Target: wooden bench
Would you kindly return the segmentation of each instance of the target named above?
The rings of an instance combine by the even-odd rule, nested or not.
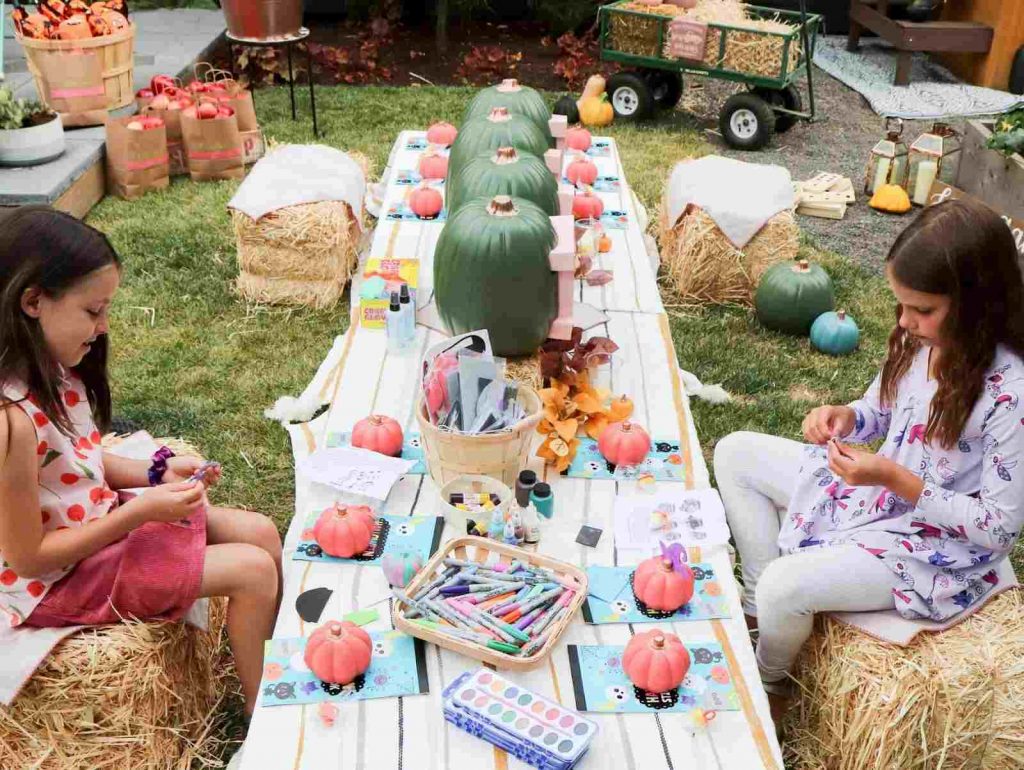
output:
[[[993,30],[990,26],[976,22],[935,21],[918,23],[891,19],[888,15],[889,0],[850,0],[850,27],[847,47],[849,51],[857,51],[860,37],[865,29],[875,33],[893,45],[898,51],[898,60],[894,81],[894,85],[909,85],[913,52],[987,53],[992,45]]]

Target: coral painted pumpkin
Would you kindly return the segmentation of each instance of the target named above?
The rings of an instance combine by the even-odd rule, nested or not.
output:
[[[399,423],[390,417],[383,415],[371,415],[358,421],[354,426],[351,437],[351,443],[353,447],[371,450],[385,455],[397,457],[401,454],[404,439],[402,429]]]
[[[424,183],[411,192],[408,203],[410,208],[415,215],[422,219],[434,219],[439,215],[444,206],[443,197],[440,192]]]
[[[576,194],[573,199],[572,212],[574,219],[599,219],[604,209],[603,201],[589,186],[585,186],[582,191]]]
[[[598,439],[598,448],[601,455],[608,461],[616,465],[631,466],[637,465],[644,460],[649,452],[651,441],[647,432],[639,425],[628,420],[609,424],[602,432]]]
[[[349,558],[364,552],[370,544],[376,520],[371,509],[367,506],[348,506],[336,504],[322,511],[313,529],[313,535],[317,543],[327,554],[340,558]]]
[[[304,654],[304,661],[315,676],[325,682],[342,685],[348,685],[368,669],[371,661],[373,645],[368,633],[350,621],[329,621],[310,635]]]
[[[578,126],[570,129],[566,132],[565,143],[567,149],[585,152],[590,148],[592,141],[591,133],[585,128]]]
[[[669,632],[654,629],[650,631],[638,633],[629,642],[624,651],[622,662],[623,669],[633,684],[642,690],[653,693],[663,693],[677,688],[683,681],[690,667],[690,655],[678,636]]]
[[[661,554],[644,560],[637,566],[633,578],[633,588],[636,598],[650,609],[667,612],[675,612],[692,598],[694,590],[694,577],[690,568],[685,564],[674,567],[672,560]]]
[[[438,122],[431,125],[427,131],[426,138],[428,143],[448,147],[454,142],[458,134],[458,129],[452,124],[445,122]]]
[[[481,197],[492,198],[496,195],[505,195],[528,200],[536,204],[550,217],[559,214],[558,183],[542,159],[529,153],[521,153],[514,147],[500,147],[492,153],[485,153],[465,164],[459,174],[451,175],[447,182],[446,193],[450,213],[454,212],[465,202]]]
[[[448,168],[448,158],[433,148],[431,148],[420,155],[418,166],[420,176],[424,179],[443,179],[447,176]]]
[[[575,186],[593,185],[597,179],[598,171],[597,165],[583,157],[579,157],[570,162],[566,168],[566,178]]]

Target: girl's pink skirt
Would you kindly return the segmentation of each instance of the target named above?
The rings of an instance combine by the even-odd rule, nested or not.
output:
[[[25,621],[24,625],[41,627],[114,624],[130,618],[142,620],[177,620],[184,615],[199,596],[204,565],[206,542],[206,513],[204,509],[186,522],[149,522],[133,530],[125,537],[78,563],[72,571],[53,586]]]

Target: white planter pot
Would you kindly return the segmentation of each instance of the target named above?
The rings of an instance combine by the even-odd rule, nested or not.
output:
[[[64,152],[65,147],[64,132],[60,117],[58,114],[52,121],[36,126],[11,130],[0,130],[0,166],[29,166],[44,163],[56,158]]]

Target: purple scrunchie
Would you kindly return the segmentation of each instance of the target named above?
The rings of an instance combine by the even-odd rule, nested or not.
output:
[[[162,446],[152,455],[152,463],[148,471],[148,477],[150,486],[156,486],[162,484],[162,478],[167,468],[167,460],[175,455],[173,451],[166,446]]]

